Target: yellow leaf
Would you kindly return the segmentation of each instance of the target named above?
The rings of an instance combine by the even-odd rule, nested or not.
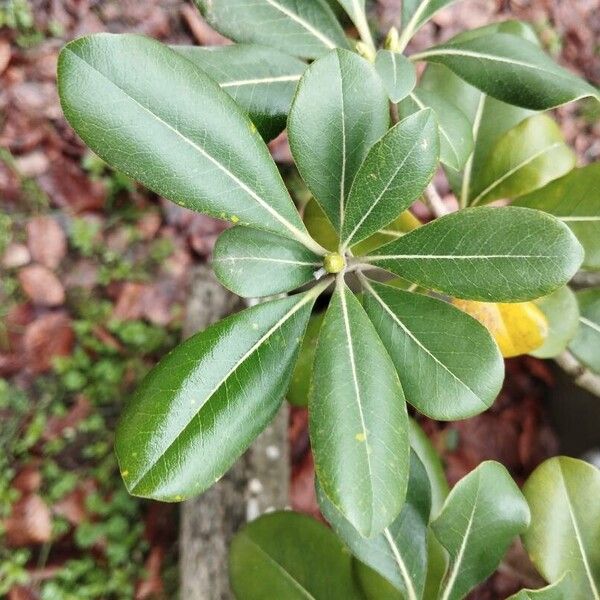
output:
[[[533,302],[513,303],[488,303],[455,299],[453,304],[479,321],[489,330],[497,343],[503,356],[507,358],[529,353],[540,347],[548,335],[548,324],[545,316],[542,312]]]
[[[406,210],[391,223],[366,239],[353,246],[352,250],[355,255],[363,255],[381,246],[422,225],[421,223],[410,211]],[[320,244],[329,251],[334,251],[338,249],[339,241],[337,234],[333,226],[317,202],[312,198],[305,206],[303,220],[310,235]]]

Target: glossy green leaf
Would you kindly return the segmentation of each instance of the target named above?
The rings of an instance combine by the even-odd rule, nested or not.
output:
[[[365,537],[375,536],[392,523],[400,511],[405,497],[409,466],[408,421],[403,392],[393,365],[374,328],[360,303],[341,280],[332,298],[321,328],[315,359],[309,404],[310,434],[316,473],[325,494],[351,524]]]
[[[396,367],[407,401],[424,414],[437,420],[454,420],[466,418],[487,410],[497,397],[503,382],[504,362],[496,344],[485,327],[476,320],[448,303],[434,298],[401,290],[365,279],[364,284],[368,292],[364,297],[363,305]]]
[[[582,363],[597,373],[600,373],[600,353],[598,350],[600,347],[600,288],[579,291],[576,295],[580,310],[579,327],[577,334],[570,344],[569,349],[579,360]]]
[[[464,207],[473,196],[471,182],[474,176],[478,174],[488,159],[490,151],[500,137],[534,112],[530,110],[504,103],[483,93],[460,78],[442,64],[430,63],[421,80],[420,87],[434,92],[453,104],[466,114],[472,126],[473,152],[465,166],[464,176],[456,171],[447,163],[448,168],[446,172],[451,184]],[[529,24],[518,21],[509,20],[461,33],[453,38],[451,42],[485,36],[491,33],[500,32],[519,36],[535,44],[539,43],[535,33]]]
[[[299,243],[272,233],[242,226],[237,226],[223,232],[219,237],[214,250],[212,265],[218,279],[227,288],[242,297],[262,297],[294,290],[314,280],[314,274],[323,264],[323,260]]]
[[[169,501],[177,501],[204,491],[219,479],[271,420],[280,406],[290,378],[297,353],[318,289],[309,292],[258,305],[227,318],[188,339],[164,357],[144,379],[122,413],[117,432],[115,447],[122,475],[129,492],[135,495]]]
[[[297,84],[307,65],[303,61],[270,47],[248,44],[236,44],[216,47],[176,46],[172,48],[210,76],[246,111],[264,139],[270,140],[277,136],[285,127],[288,113]]]
[[[312,64],[302,77],[288,118],[288,135],[291,149],[300,174],[334,226],[339,231],[346,201],[354,178],[369,149],[387,130],[389,123],[389,114],[387,96],[373,66],[355,53],[343,50],[335,50]]]
[[[417,31],[440,10],[446,6],[457,0],[403,0],[402,5],[401,19],[403,26],[402,39],[407,43],[413,35]]]
[[[266,514],[248,524],[233,538],[229,558],[230,579],[234,595],[240,600],[264,600],[268,598],[287,600],[329,599],[334,600],[362,600],[362,596],[352,580],[352,558],[329,528],[309,517],[289,511]]]
[[[567,224],[575,234],[583,246],[585,251],[584,268],[596,270],[600,269],[600,163],[595,163],[572,171],[563,177],[552,182],[543,188],[517,200],[514,205],[523,206],[545,211],[555,216]]]
[[[471,205],[483,204],[501,198],[513,198],[543,187],[550,181],[571,171],[576,163],[576,155],[566,144],[561,131],[556,122],[546,115],[541,114],[529,117],[503,135],[491,149],[488,159],[474,175],[471,182],[472,194]]]
[[[427,567],[427,529],[431,505],[430,487],[426,471],[416,454],[411,452],[410,473],[406,501],[399,515],[381,534],[371,538],[365,538],[351,525],[317,485],[317,497],[322,514],[331,525],[333,529],[358,559],[381,574],[408,598],[414,600],[422,597]]]
[[[436,120],[433,111],[427,109],[410,116],[395,125],[370,149],[354,180],[346,206],[341,236],[343,247],[347,247],[366,238],[394,220],[420,196],[432,177],[437,167],[439,151],[439,142]]]
[[[287,400],[295,406],[308,406],[309,390],[311,376],[319,333],[325,313],[318,313],[311,315],[304,337],[302,344],[286,396]]]
[[[424,60],[442,63],[466,81],[484,92],[502,101],[535,110],[544,110],[589,96],[600,98],[598,90],[583,80],[558,65],[537,46],[517,36],[505,33],[494,33],[489,35],[440,45],[411,56],[412,60]]]
[[[472,127],[466,115],[458,108],[437,93],[418,87],[399,107],[400,113],[404,116],[429,107],[434,111],[438,123],[440,147],[440,162],[456,170],[461,169],[468,159],[473,149]]]
[[[451,562],[443,584],[440,596],[441,600],[459,600],[465,597],[470,590],[494,572],[515,536],[526,530],[530,521],[530,513],[525,499],[503,465],[493,461],[486,461],[458,482],[449,495],[441,513],[431,524],[432,531],[450,554]]]
[[[576,334],[579,326],[579,311],[576,297],[570,289],[565,286],[548,295],[536,300],[535,303],[547,319],[548,333],[543,345],[530,354],[539,358],[552,358],[564,351]]]
[[[225,36],[237,42],[254,43],[273,47],[296,56],[307,58],[316,58],[337,47],[347,48],[348,44],[342,28],[328,4],[323,0],[194,0],[203,16],[212,27]]]
[[[570,574],[565,574],[559,581],[543,588],[535,589],[524,589],[509,597],[507,600],[564,600],[573,598],[572,581]]]
[[[522,536],[525,547],[534,564],[548,582],[556,582],[569,571],[574,583],[569,600],[598,600],[600,596],[600,505],[600,472],[596,467],[576,459],[562,456],[548,459],[534,471],[525,484],[523,491],[531,509],[531,526]]]
[[[583,257],[583,250],[567,226],[545,213],[524,208],[508,207],[501,208],[480,207],[464,210],[442,217],[376,250],[370,256],[361,258],[425,287],[437,290],[459,298],[487,301],[524,301],[545,295],[566,284],[575,273]]]
[[[137,35],[96,34],[78,39],[66,45],[59,56],[58,81],[62,108],[69,122],[92,150],[108,163],[160,194],[188,208],[225,219],[230,219],[299,240],[318,251],[318,246],[309,238],[265,144],[254,126],[234,101],[208,76],[179,54],[156,41]],[[145,77],[133,77],[131,73],[143,73]]]
[[[376,55],[375,67],[387,92],[390,101],[394,103],[398,103],[410,93],[414,88],[416,84],[416,71],[414,66],[408,58],[399,53],[386,50],[379,50]]]

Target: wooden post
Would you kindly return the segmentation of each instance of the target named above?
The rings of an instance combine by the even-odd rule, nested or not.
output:
[[[275,419],[221,481],[199,497],[181,504],[180,545],[180,597],[186,600],[228,600],[233,598],[229,585],[227,556],[230,539],[244,523],[255,518],[266,511],[276,508],[284,508],[288,503],[289,481],[289,451],[287,435],[288,410],[285,403]],[[212,323],[244,307],[241,300],[226,290],[218,283],[209,267],[202,265],[194,269],[184,334],[188,336],[205,328]]]

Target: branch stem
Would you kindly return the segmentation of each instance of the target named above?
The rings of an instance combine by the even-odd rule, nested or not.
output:
[[[555,362],[569,375],[573,377],[574,383],[583,389],[599,397],[600,397],[600,377],[581,364],[572,353],[568,351],[564,351],[563,353],[554,358]]]
[[[449,214],[450,211],[447,209],[441,197],[437,191],[433,183],[430,183],[427,187],[424,192],[424,196],[426,203],[435,217],[437,218]]]

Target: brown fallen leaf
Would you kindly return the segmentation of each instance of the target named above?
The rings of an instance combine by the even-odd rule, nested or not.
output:
[[[90,414],[92,407],[88,399],[81,394],[78,394],[73,405],[67,413],[67,414],[61,417],[54,416],[49,418],[46,424],[42,437],[46,441],[52,440],[60,436],[67,429],[75,429],[81,421],[82,421]]]
[[[13,505],[11,513],[4,523],[7,544],[11,547],[22,547],[34,544],[41,544],[50,541],[52,532],[51,517],[49,509],[40,496],[36,494],[30,494],[20,499]]]
[[[29,250],[26,245],[18,243],[10,243],[6,248],[2,257],[2,266],[7,269],[19,268],[28,264],[31,260],[31,255]]]
[[[39,263],[51,269],[56,269],[66,254],[67,248],[66,236],[63,230],[55,219],[47,216],[38,216],[29,220],[26,227],[28,239],[28,247],[33,259]]]
[[[164,550],[159,546],[154,546],[151,550],[145,564],[145,568],[147,573],[146,578],[138,583],[135,594],[135,600],[144,600],[151,598],[159,597],[163,591],[163,582],[161,576],[161,572],[164,556]]]
[[[37,179],[43,191],[47,194],[54,205],[62,208],[66,208],[76,213],[94,210],[99,210],[103,208],[106,195],[106,189],[103,183],[99,181],[91,181],[75,162],[62,157],[51,162],[49,170]]]
[[[43,315],[27,326],[23,340],[24,350],[28,369],[33,373],[38,374],[50,370],[54,358],[60,356],[68,356],[71,352],[75,341],[75,337],[69,317],[63,312],[54,312]]]
[[[8,41],[0,38],[0,75],[5,71],[10,61],[11,57],[11,49],[10,45]]]
[[[18,490],[23,494],[29,494],[38,491],[41,485],[42,477],[39,469],[36,465],[30,464],[23,467],[16,475],[11,483],[11,487]]]
[[[86,502],[87,498],[98,489],[96,483],[93,479],[87,479],[64,497],[53,506],[53,513],[64,518],[72,525],[77,526],[89,517]]]
[[[148,287],[144,284],[133,282],[127,282],[122,286],[118,296],[117,301],[113,311],[113,318],[120,320],[136,320],[141,318],[144,313],[144,308],[145,294]]]
[[[42,265],[34,264],[21,269],[18,276],[22,287],[26,295],[37,305],[52,307],[62,305],[65,300],[65,293],[62,284],[56,275],[50,270]]]
[[[20,586],[13,586],[10,590],[8,594],[8,600],[38,600],[39,596],[30,587]]]

